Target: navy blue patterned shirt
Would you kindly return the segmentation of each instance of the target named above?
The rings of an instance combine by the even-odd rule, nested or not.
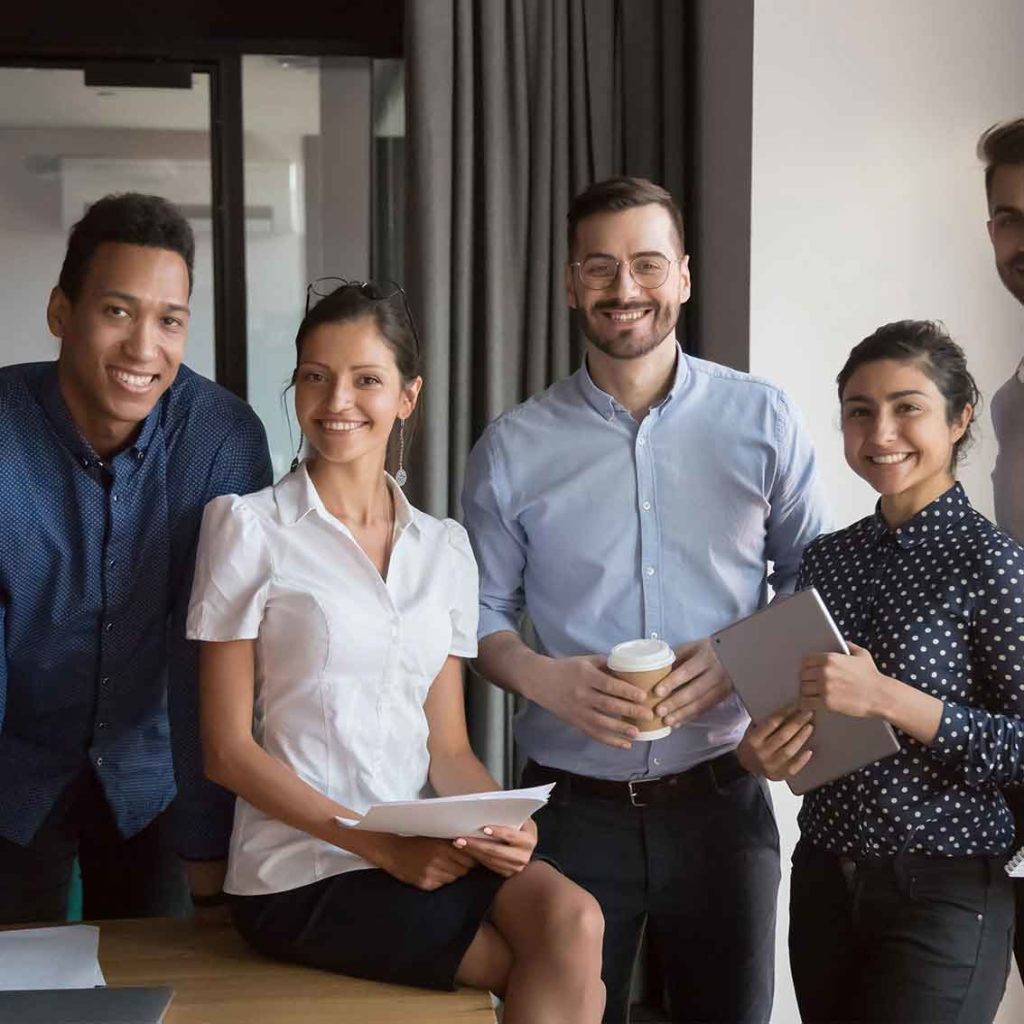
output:
[[[900,528],[891,531],[879,511],[847,528],[819,538],[804,551],[797,589],[816,586],[845,638],[871,651],[879,671],[941,699],[945,705],[939,729],[930,747],[898,731],[902,751],[807,794],[799,816],[802,835],[815,845],[839,854],[868,859],[905,852],[939,856],[1003,855],[1011,848],[1015,828],[1000,788],[1024,780],[1024,549],[972,508],[961,486],[956,484]]]
[[[144,423],[134,444],[105,461],[100,459],[73,422],[58,388],[56,362],[0,368],[0,837],[28,844],[64,787],[91,763],[102,785],[120,831],[128,838],[143,828],[172,801],[178,791],[174,817],[179,853],[192,859],[226,855],[233,802],[231,796],[203,779],[197,724],[197,651],[183,636],[198,532],[205,503],[223,493],[246,493],[270,484],[271,471],[265,431],[247,404],[184,366]]]

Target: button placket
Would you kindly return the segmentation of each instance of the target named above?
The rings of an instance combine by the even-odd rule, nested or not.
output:
[[[639,429],[634,452],[638,503],[637,510],[640,539],[640,561],[639,565],[643,603],[644,634],[656,639],[662,627],[661,591],[658,568],[660,560],[657,516],[646,514],[651,511],[656,493],[654,475],[653,446],[648,444],[650,413]]]

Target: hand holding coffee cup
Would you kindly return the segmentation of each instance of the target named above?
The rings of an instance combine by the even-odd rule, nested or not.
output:
[[[634,738],[639,741],[651,741],[669,735],[671,730],[654,710],[661,698],[654,693],[655,686],[671,672],[675,661],[675,653],[665,641],[651,639],[639,639],[618,644],[609,652],[606,669],[618,678],[644,691],[648,696],[644,702],[654,715],[653,720],[625,719],[633,722],[640,731]]]

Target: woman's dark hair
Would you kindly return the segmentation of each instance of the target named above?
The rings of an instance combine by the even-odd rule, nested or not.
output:
[[[291,382],[295,385],[298,366],[301,362],[303,341],[312,331],[325,324],[342,324],[371,318],[379,333],[392,352],[403,383],[407,384],[420,375],[420,356],[416,332],[403,292],[396,286],[372,282],[362,283],[353,282],[341,285],[308,310],[300,324],[296,337],[296,369]],[[405,423],[405,443],[407,450],[411,443],[419,413],[420,402]],[[389,453],[389,464],[394,464],[395,436],[393,432]]]
[[[103,243],[119,243],[170,250],[181,256],[187,267],[190,296],[193,283],[194,241],[192,229],[177,207],[161,197],[136,193],[124,193],[106,196],[91,205],[82,218],[72,228],[58,283],[65,296],[73,303],[77,300],[96,249]]]
[[[883,325],[853,348],[844,366],[836,378],[840,403],[847,384],[856,370],[865,364],[886,359],[917,364],[935,384],[946,401],[946,422],[952,426],[967,405],[971,405],[972,413],[964,434],[954,444],[953,467],[961,460],[972,441],[971,426],[978,414],[981,398],[976,382],[968,369],[964,352],[940,324],[929,321],[904,320]]]

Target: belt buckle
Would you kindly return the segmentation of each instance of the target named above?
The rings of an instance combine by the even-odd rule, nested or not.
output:
[[[631,806],[640,808],[650,806],[645,802],[638,802],[639,791],[633,788],[638,787],[658,780],[654,779],[640,779],[638,780],[628,780],[627,785]]]

